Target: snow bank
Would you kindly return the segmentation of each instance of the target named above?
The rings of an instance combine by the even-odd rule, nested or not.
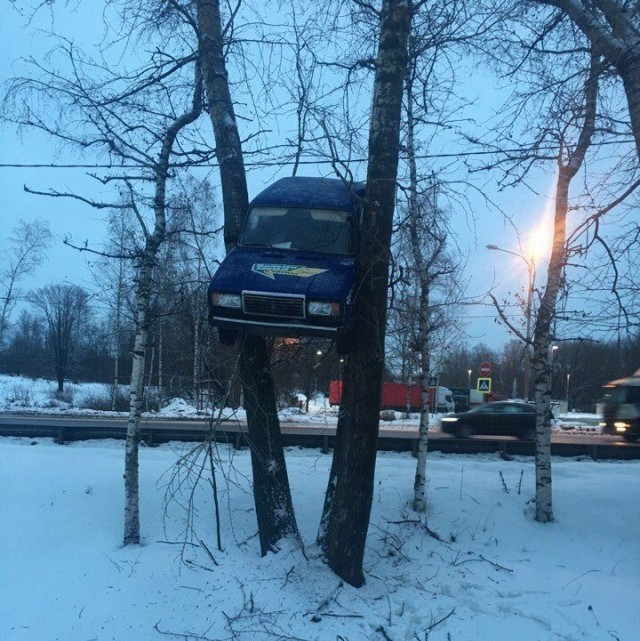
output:
[[[304,555],[293,542],[285,543],[280,552],[260,559],[251,487],[250,454],[221,447],[218,464],[223,552],[217,549],[211,488],[205,476],[192,495],[190,480],[203,461],[183,459],[178,476],[172,466],[189,451],[177,445],[140,449],[142,546],[122,548],[123,493],[122,478],[123,444],[105,441],[56,446],[50,440],[0,439],[1,565],[5,590],[0,601],[0,637],[3,641],[187,639],[253,641],[289,640],[322,641],[401,641],[427,638],[431,641],[525,641],[568,639],[636,641],[638,615],[633,604],[640,602],[639,510],[633,508],[640,492],[640,463],[554,460],[555,523],[541,525],[532,520],[534,481],[533,460],[523,457],[507,462],[492,456],[429,455],[429,531],[410,509],[415,461],[409,454],[382,453],[378,456],[374,502],[365,560],[366,584],[359,590],[343,584],[325,565],[314,542],[332,458],[313,450],[288,450],[287,460],[297,518],[306,547]],[[194,498],[193,522],[183,509]]]

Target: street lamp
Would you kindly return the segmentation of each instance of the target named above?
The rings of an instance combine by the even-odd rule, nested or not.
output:
[[[471,377],[472,371],[470,368],[468,371],[468,387],[470,390],[471,386]]]
[[[553,374],[554,360],[555,354],[559,347],[558,345],[551,345],[549,355],[550,364],[550,368],[549,385],[551,393],[551,397],[553,400]]]
[[[526,324],[526,341],[524,371],[524,400],[528,401],[530,362],[531,322],[535,264],[533,256],[527,258],[521,254],[505,249],[493,244],[489,244],[485,247],[490,250],[499,251],[516,256],[521,259],[526,263],[528,272],[527,295],[527,300],[525,312]]]

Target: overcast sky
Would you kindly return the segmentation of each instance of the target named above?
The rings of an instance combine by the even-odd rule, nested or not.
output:
[[[84,257],[61,243],[64,237],[71,235],[76,242],[99,246],[106,229],[101,213],[77,202],[33,196],[24,192],[23,184],[39,189],[79,190],[83,193],[95,193],[97,182],[87,176],[87,169],[19,168],[5,166],[13,164],[72,163],[79,159],[72,151],[58,149],[53,141],[40,134],[25,132],[19,133],[11,126],[0,124],[0,228],[0,252],[5,251],[7,234],[18,220],[44,219],[49,221],[55,238],[48,260],[27,284],[32,287],[55,281],[68,281],[91,287],[92,282]],[[500,296],[525,287],[527,275],[524,262],[515,257],[488,250],[484,246],[491,243],[516,252],[523,251],[514,228],[495,209],[489,210],[484,200],[471,194],[472,213],[451,211],[456,220],[454,226],[461,249],[468,255],[469,296],[479,296],[493,285]],[[21,72],[20,58],[24,56],[41,56],[51,45],[51,40],[35,29],[53,26],[78,40],[99,40],[101,33],[99,21],[91,23],[81,14],[72,14],[62,22],[57,19],[52,23],[46,12],[37,23],[25,28],[25,19],[4,2],[0,10],[0,57],[3,61],[1,72],[3,80]],[[524,187],[500,193],[490,182],[483,188],[486,195],[512,216],[523,237],[549,219],[547,196],[553,193],[553,167],[547,175],[540,171],[535,185],[539,195]],[[465,311],[470,345],[484,341],[494,348],[500,346],[509,338],[505,329],[494,322],[495,315],[488,305],[478,305]],[[249,172],[250,196],[254,196],[270,181],[291,173],[291,167]],[[476,95],[479,110],[495,104],[495,96],[487,77],[469,83]],[[329,167],[305,167],[302,175],[329,175]],[[208,171],[216,184],[216,171],[199,169],[201,177]],[[364,178],[365,168],[355,168],[356,178]],[[82,4],[95,10],[95,2]]]

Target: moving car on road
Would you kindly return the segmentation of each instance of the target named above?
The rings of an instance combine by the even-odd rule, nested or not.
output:
[[[350,348],[350,325],[356,267],[356,256],[364,183],[348,185],[337,179],[290,177],[279,180],[259,194],[251,203],[238,244],[228,255],[214,275],[208,289],[209,321],[218,328],[221,343],[233,344],[239,331],[275,336],[315,336],[336,339],[339,353],[347,353]]]
[[[484,404],[464,413],[457,413],[442,417],[441,422],[441,428],[443,432],[454,435],[460,438],[467,438],[475,434],[488,435],[502,435],[513,436],[526,440],[535,440],[535,406],[526,403],[510,401],[499,401]]]
[[[604,406],[603,419],[600,425],[604,433],[622,436],[627,442],[634,442],[640,438],[640,369],[633,376],[613,381],[606,385],[608,394]]]

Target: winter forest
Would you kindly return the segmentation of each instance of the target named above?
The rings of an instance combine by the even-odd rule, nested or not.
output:
[[[291,639],[448,639],[633,639],[632,619],[602,619],[596,578],[579,594],[584,576],[599,572],[612,595],[621,585],[638,599],[639,550],[625,536],[623,497],[590,477],[590,464],[613,478],[638,475],[633,463],[552,462],[551,403],[562,398],[570,409],[594,413],[606,383],[640,368],[638,270],[640,159],[640,7],[625,0],[323,1],[117,0],[33,3],[13,0],[4,8],[38,46],[13,61],[2,88],[2,131],[40,141],[48,151],[33,155],[24,191],[38,215],[27,219],[3,208],[3,253],[0,257],[0,374],[54,380],[59,399],[72,381],[108,383],[112,392],[94,408],[127,413],[127,435],[123,447],[70,447],[61,455],[69,471],[59,479],[41,447],[29,450],[22,442],[6,442],[7,473],[17,474],[33,451],[52,492],[82,485],[79,501],[123,504],[98,535],[116,575],[151,585],[167,562],[178,565],[156,582],[172,621],[166,625],[150,591],[139,597],[158,619],[144,628],[104,622],[108,608],[71,625],[62,613],[51,638]],[[236,247],[251,197],[278,177],[310,175],[337,178],[347,184],[365,181],[348,354],[339,354],[334,340],[241,334],[237,345],[226,345],[207,321],[207,285],[226,255]],[[469,390],[482,362],[491,362],[495,398],[526,398],[535,404],[535,457],[507,462],[428,455],[429,381]],[[140,422],[178,396],[200,406],[213,385],[217,406],[244,407],[249,452],[233,454],[216,446],[221,417],[211,408],[208,439],[190,449],[160,448],[156,459],[140,443]],[[344,384],[332,457],[284,449],[277,410],[298,398],[326,394],[333,379]],[[382,382],[417,384],[422,390],[416,457],[376,453]],[[84,266],[83,284],[49,280],[42,267],[58,245]],[[580,527],[568,518],[586,518],[585,554],[595,565],[607,535],[595,524],[609,518],[619,545],[608,568],[593,569],[579,553]],[[67,206],[101,223],[102,235],[57,228],[55,214]],[[41,639],[43,624],[25,625],[19,606],[8,615],[7,639]],[[193,575],[193,597],[180,620],[166,593]],[[507,337],[501,342],[475,339],[478,319],[488,320]],[[114,457],[124,458],[124,489],[104,485]],[[223,588],[226,610],[211,615],[207,598]],[[524,193],[546,199],[544,217],[525,206]],[[69,495],[58,502],[62,521],[75,510]],[[88,506],[78,519],[101,522],[101,509]],[[58,180],[55,166],[75,166],[73,180]],[[83,585],[64,578],[73,606]],[[7,143],[1,172],[10,171],[12,157]],[[84,539],[101,526],[78,525]],[[562,590],[544,594],[544,577]],[[564,553],[570,570],[563,569],[553,552]],[[543,568],[543,576],[529,576],[528,564]],[[281,590],[279,600],[263,586],[274,584]],[[145,531],[165,544],[161,553]]]

